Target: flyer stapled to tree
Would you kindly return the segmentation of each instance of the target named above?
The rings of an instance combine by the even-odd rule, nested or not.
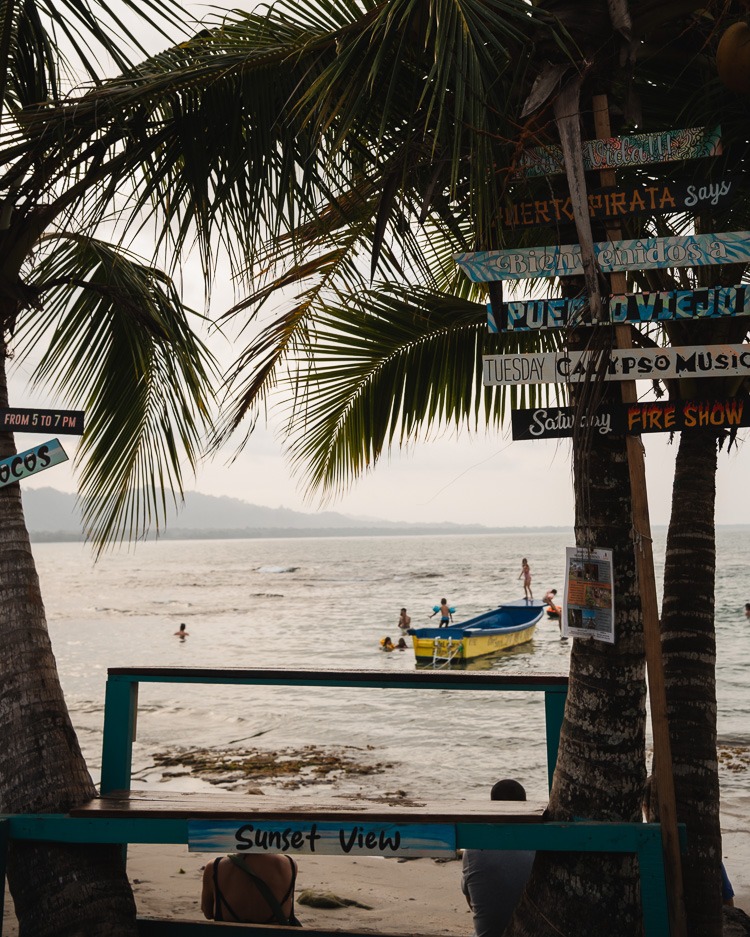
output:
[[[578,547],[567,547],[566,555],[565,589],[563,607],[563,636],[590,637],[603,642],[614,643],[614,607],[612,550],[603,549],[586,549]]]

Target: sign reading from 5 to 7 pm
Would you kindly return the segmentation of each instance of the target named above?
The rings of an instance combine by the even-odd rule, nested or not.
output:
[[[743,231],[662,238],[648,238],[594,243],[594,251],[601,272],[743,263],[750,261],[750,232]],[[578,275],[584,273],[580,244],[454,254],[454,259],[471,281],[478,282]]]
[[[434,856],[455,857],[456,847],[455,825],[437,824],[356,823],[332,821],[311,822],[279,819],[240,824],[234,821],[188,820],[188,843],[190,851],[222,851],[242,853],[287,853],[361,856],[366,855],[391,856]]]
[[[534,354],[512,354],[483,356],[483,382],[484,386],[549,383],[577,383],[598,378],[609,381],[741,376],[750,375],[750,345],[701,346],[669,347],[653,349],[613,349],[605,353],[587,352],[565,352]]]
[[[23,478],[28,477],[54,465],[67,461],[68,457],[57,438],[13,456],[0,460],[0,488],[18,481]]]
[[[685,181],[667,182],[654,182],[650,184],[621,184],[617,186],[590,190],[587,197],[589,216],[595,220],[617,220],[634,215],[682,212],[696,212],[708,207],[715,208],[730,204],[736,197],[740,182],[739,177],[724,177],[719,181],[700,184]],[[533,227],[575,223],[571,196],[559,197],[546,195],[539,198],[515,202],[508,205],[503,212],[503,223],[506,228]]]
[[[712,130],[704,128],[691,128],[587,141],[583,143],[583,162],[585,170],[600,170],[670,162],[693,158],[709,157],[721,154],[721,131],[718,127]],[[526,151],[521,156],[517,176],[522,177],[546,176],[564,172],[564,161],[562,149],[559,145],[538,146]]]
[[[572,437],[575,429],[590,428],[599,435],[622,434],[638,435],[646,433],[671,432],[700,428],[730,429],[750,426],[750,408],[744,399],[735,398],[727,400],[696,400],[652,401],[629,404],[608,404],[598,407],[594,413],[576,415],[574,407],[551,407],[511,411],[513,440],[528,440]]]
[[[39,433],[53,430],[60,434],[81,435],[84,429],[84,411],[54,410],[18,408],[0,408],[0,430],[7,430],[15,432],[34,432]]]
[[[642,323],[676,319],[695,319],[718,318],[750,314],[750,287],[741,286],[692,290],[637,293],[611,296],[602,306],[602,324],[626,322]],[[589,301],[582,296],[571,299],[550,298],[502,303],[501,310],[504,321],[499,328],[491,308],[488,304],[488,328],[490,332],[564,328],[591,324]]]

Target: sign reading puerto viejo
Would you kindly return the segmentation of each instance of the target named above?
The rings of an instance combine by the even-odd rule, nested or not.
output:
[[[68,460],[68,456],[64,451],[58,439],[56,438],[13,456],[0,460],[0,487],[3,487],[35,474],[45,469]]]
[[[619,220],[625,217],[644,214],[664,214],[676,212],[696,212],[708,207],[714,208],[726,206],[735,198],[740,183],[738,177],[724,177],[719,181],[700,184],[686,181],[666,182],[654,182],[650,184],[622,184],[615,187],[594,189],[589,191],[587,202],[590,217],[595,220]],[[569,195],[565,197],[545,196],[541,198],[511,203],[503,211],[503,222],[505,227],[534,227],[575,222],[571,199]]]
[[[82,435],[84,428],[84,411],[79,411],[14,408],[0,408],[0,430],[7,430],[15,432],[33,432],[38,433],[53,430],[61,434]]]
[[[711,130],[706,128],[690,128],[587,141],[583,143],[583,162],[585,170],[600,170],[678,161],[686,159],[716,156],[721,154],[721,128]],[[564,172],[564,161],[562,149],[558,144],[532,148],[522,154],[516,176],[523,177],[546,176]]]
[[[483,382],[484,386],[549,383],[576,383],[594,379],[598,376],[605,381],[643,380],[683,378],[721,377],[750,375],[750,345],[693,346],[640,349],[613,349],[603,354],[592,352],[565,352],[534,354],[512,354],[483,356]]]
[[[750,286],[739,286],[693,290],[655,292],[615,295],[604,301],[602,309],[602,322],[607,323],[634,322],[639,323],[679,319],[679,320],[717,318],[750,314]],[[589,302],[583,296],[571,299],[551,298],[503,303],[501,309],[504,320],[499,327],[491,308],[488,303],[488,328],[490,332],[564,328],[591,323]]]
[[[455,856],[456,848],[455,825],[429,824],[356,823],[331,821],[309,822],[289,820],[255,821],[241,824],[231,821],[188,820],[188,843],[190,851],[222,851],[242,853],[286,853],[360,856],[368,855],[387,856]]]
[[[727,400],[690,400],[641,402],[632,404],[609,404],[601,406],[592,414],[580,414],[578,428],[589,427],[600,435],[623,434],[637,435],[646,433],[671,432],[701,428],[736,428],[750,426],[750,408],[743,399],[734,398]],[[576,426],[575,410],[571,407],[547,407],[511,411],[513,440],[528,440],[571,437]]]
[[[602,272],[744,263],[750,262],[750,232],[741,231],[662,238],[646,238],[594,243],[594,249],[598,264]],[[478,282],[578,275],[584,273],[580,244],[454,254],[454,259],[471,281]]]

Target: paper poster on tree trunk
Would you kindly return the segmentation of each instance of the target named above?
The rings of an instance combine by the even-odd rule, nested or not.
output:
[[[608,643],[614,643],[614,603],[612,551],[607,549],[588,550],[580,547],[568,547],[566,551],[566,570],[562,628],[563,634],[575,637],[590,637]]]
[[[591,380],[612,381],[741,376],[750,376],[750,345],[715,345],[654,348],[613,349],[602,352],[565,352],[534,354],[511,354],[483,356],[483,382],[484,386],[553,383],[579,383]]]
[[[657,321],[723,318],[750,314],[750,287],[740,285],[694,290],[665,291],[615,295],[603,303],[601,324],[628,322],[640,323]],[[575,327],[592,323],[589,302],[584,296],[571,299],[552,298],[501,303],[501,323],[497,322],[490,303],[488,305],[488,328],[491,333]]]
[[[689,128],[586,141],[582,144],[584,169],[589,170],[617,169],[625,167],[664,163],[694,158],[702,158],[721,155],[721,128]],[[545,176],[565,172],[562,148],[557,143],[530,149],[522,153],[516,178]]]
[[[659,238],[642,238],[627,240],[597,242],[593,246],[599,268],[605,273],[633,270],[706,266],[733,263],[746,263],[750,261],[750,232],[740,231]],[[583,264],[580,244],[461,253],[454,255],[455,261],[472,282],[483,282],[583,275]]]

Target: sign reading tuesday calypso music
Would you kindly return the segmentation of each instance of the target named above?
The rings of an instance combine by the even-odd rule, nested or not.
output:
[[[742,399],[724,400],[690,400],[641,402],[632,404],[609,404],[601,406],[592,414],[580,414],[577,424],[578,428],[589,427],[599,435],[673,432],[698,428],[736,428],[750,426],[750,406]],[[511,411],[513,440],[527,440],[572,437],[576,426],[575,410],[571,407],[547,407]]]
[[[587,141],[583,143],[583,155],[584,169],[589,170],[613,169],[721,155],[721,129],[689,128],[656,133],[636,134],[621,137]],[[517,176],[524,177],[546,176],[564,172],[564,161],[562,149],[558,144],[532,148],[523,153],[519,162]]]
[[[602,272],[744,263],[750,262],[750,232],[742,231],[661,238],[648,238],[594,243],[594,249],[598,264]],[[471,281],[478,282],[578,275],[584,273],[580,244],[454,254],[454,259]]]
[[[638,293],[612,296],[603,304],[601,320],[605,323],[633,322],[638,323],[678,319],[695,319],[720,318],[750,314],[750,287],[741,286],[679,291]],[[503,303],[501,309],[504,320],[499,326],[493,314],[491,305],[488,305],[488,327],[491,332],[563,328],[591,324],[589,303],[583,296],[572,299],[551,298]]]
[[[726,206],[735,198],[740,184],[738,177],[725,177],[719,181],[704,183],[682,181],[670,182],[655,182],[651,184],[622,184],[615,187],[590,190],[587,198],[589,214],[592,219],[606,221],[619,220],[628,216],[646,214],[664,214],[676,212],[696,212],[708,207],[714,208]],[[544,226],[574,222],[574,215],[570,196],[562,197],[545,196],[540,198],[511,203],[505,209],[503,215],[504,226],[509,228]]]
[[[455,825],[437,824],[356,823],[332,821],[311,822],[279,819],[267,821],[256,821],[239,824],[234,821],[212,821],[188,820],[188,843],[190,851],[215,851],[258,854],[281,853],[362,856],[367,855],[390,856],[434,856],[455,857],[456,847]]]
[[[34,409],[18,408],[0,408],[0,430],[9,430],[15,432],[27,432],[38,433],[53,430],[61,434],[82,435],[84,428],[84,411],[79,411]]]
[[[750,375],[750,345],[701,346],[669,347],[653,349],[613,349],[602,354],[594,352],[565,352],[534,354],[510,354],[483,356],[483,382],[484,386],[549,383],[579,383],[598,377],[606,381],[641,380],[680,378],[720,377]]]
[[[0,460],[0,487],[3,487],[35,474],[45,469],[69,460],[58,439],[53,439],[47,442],[13,456]]]

